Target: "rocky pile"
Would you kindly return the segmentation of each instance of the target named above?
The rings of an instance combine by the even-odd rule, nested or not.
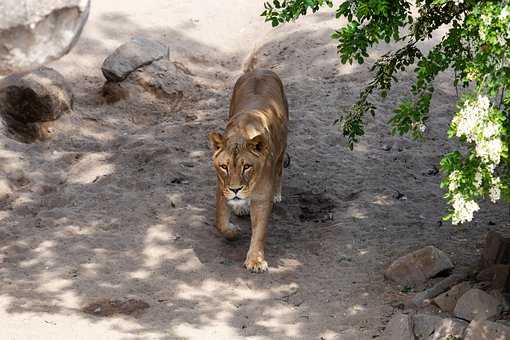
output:
[[[508,318],[510,307],[508,296],[510,285],[510,240],[497,233],[491,232],[487,236],[482,254],[481,265],[474,273],[455,272],[453,264],[445,253],[431,245],[404,256],[393,262],[384,273],[386,278],[406,287],[424,285],[430,279],[440,275],[448,275],[430,287],[416,294],[407,305],[405,311],[393,315],[386,328],[382,338],[386,340],[400,340],[404,339],[421,340],[483,340],[510,339],[510,330]]]

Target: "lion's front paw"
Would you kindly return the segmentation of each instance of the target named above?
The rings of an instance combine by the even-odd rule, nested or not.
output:
[[[245,262],[244,263],[244,267],[249,270],[249,271],[258,273],[260,272],[264,272],[268,270],[268,265],[266,261],[260,256],[258,256],[254,258],[247,258]]]
[[[223,230],[222,232],[226,239],[230,240],[234,240],[238,238],[240,235],[241,231],[239,227],[231,223],[229,223],[228,227]]]
[[[282,200],[282,194],[280,193],[276,193],[273,197],[273,203],[280,203]]]

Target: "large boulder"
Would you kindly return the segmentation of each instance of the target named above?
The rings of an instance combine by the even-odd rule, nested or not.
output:
[[[42,67],[33,72],[23,76],[15,75],[9,76],[0,83],[0,115],[5,123],[9,131],[20,138],[22,141],[29,142],[40,139],[44,139],[49,136],[48,131],[50,124],[64,114],[72,109],[73,101],[73,95],[63,76],[55,70],[46,67]]]
[[[127,78],[127,76],[139,68],[161,59],[169,59],[169,48],[161,43],[141,37],[135,37],[128,42],[120,46],[109,56],[104,61],[101,69],[106,79],[115,82],[119,82]]]
[[[459,318],[470,321],[473,320],[485,320],[500,314],[500,309],[501,301],[479,289],[473,288],[464,293],[458,300],[454,310],[454,315]]]
[[[78,39],[88,17],[90,6],[90,0],[0,0],[0,75],[6,75],[17,72],[29,71],[39,67],[66,54],[74,45]]]
[[[401,284],[416,284],[421,283],[433,277],[442,272],[453,269],[453,264],[447,255],[442,251],[432,246],[428,246],[395,260],[387,269],[384,274],[386,278]]]

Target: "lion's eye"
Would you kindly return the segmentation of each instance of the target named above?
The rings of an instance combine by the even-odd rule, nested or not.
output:
[[[244,172],[245,171],[251,168],[252,166],[248,164],[245,164],[243,168]]]
[[[223,164],[221,164],[220,167],[224,170],[228,170],[228,169],[227,165]]]

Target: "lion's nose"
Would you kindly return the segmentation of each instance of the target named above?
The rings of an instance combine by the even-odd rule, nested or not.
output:
[[[233,192],[235,194],[236,194],[241,190],[242,190],[243,187],[242,186],[240,187],[235,187],[237,188],[229,187],[229,190]]]

